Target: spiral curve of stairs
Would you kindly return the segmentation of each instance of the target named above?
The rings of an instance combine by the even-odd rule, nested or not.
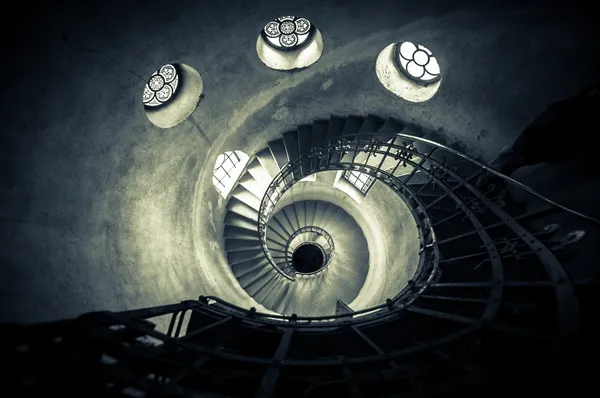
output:
[[[585,244],[586,229],[598,228],[600,221],[550,201],[523,184],[497,172],[480,162],[391,119],[348,117],[316,122],[273,141],[251,160],[228,201],[224,227],[225,249],[233,274],[255,300],[278,315],[235,305],[217,296],[200,296],[197,300],[120,312],[87,313],[76,319],[49,324],[5,327],[9,363],[15,363],[14,374],[35,375],[37,391],[65,390],[60,376],[73,372],[84,382],[93,381],[110,393],[131,386],[143,392],[169,393],[148,396],[190,396],[189,391],[205,391],[219,396],[294,397],[302,398],[340,396],[388,398],[392,392],[408,397],[479,397],[491,391],[502,397],[524,387],[533,393],[550,378],[584,382],[590,378],[576,373],[589,370],[580,359],[598,335],[595,307],[588,304],[598,300],[594,283],[568,274],[566,267],[576,260],[569,247]],[[328,170],[351,170],[367,173],[405,199],[419,228],[419,267],[405,287],[392,280],[395,290],[381,303],[357,310],[346,303],[368,284],[371,255],[357,222],[336,204],[300,195],[283,195],[309,174]],[[290,257],[303,245],[318,244],[325,256],[333,255],[316,272],[290,269]],[[30,366],[41,359],[41,366]]]
[[[402,130],[403,126],[392,118],[386,120],[370,115],[364,118],[357,116],[341,117],[332,115],[329,120],[317,120],[311,125],[301,125],[295,130],[283,133],[281,138],[272,141],[251,160],[232,191],[226,207],[224,234],[227,260],[240,284],[257,302],[269,310],[288,315],[294,313],[310,316],[334,314],[338,300],[348,304],[357,296],[366,279],[369,268],[369,252],[364,234],[356,222],[344,209],[325,200],[303,200],[289,204],[278,210],[270,220],[266,238],[268,249],[276,266],[294,279],[287,278],[273,268],[262,249],[257,230],[257,224],[261,201],[270,183],[285,165],[303,155],[308,155],[313,147],[319,147],[342,138],[350,139],[357,133],[378,132],[392,135]],[[286,255],[286,242],[296,231],[311,226],[322,228],[329,234],[335,243],[335,249],[331,263],[323,270],[309,275],[296,272]],[[302,242],[292,242],[296,245]]]

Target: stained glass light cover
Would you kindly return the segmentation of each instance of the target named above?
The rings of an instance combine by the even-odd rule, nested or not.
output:
[[[419,83],[428,84],[438,81],[441,77],[441,73],[440,66],[430,50],[423,46],[407,41],[396,44],[396,61],[404,74],[410,79]]]
[[[306,44],[309,40],[314,30],[314,26],[305,18],[293,16],[283,16],[269,22],[264,28],[262,32],[263,38],[271,45],[276,48],[285,50],[298,48]]]
[[[143,98],[144,105],[148,107],[155,107],[163,105],[169,102],[175,94],[177,90],[179,82],[179,76],[178,69],[175,65],[167,64],[152,74],[149,80],[144,87]]]

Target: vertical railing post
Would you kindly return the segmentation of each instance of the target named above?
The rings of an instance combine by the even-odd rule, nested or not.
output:
[[[277,349],[273,357],[273,364],[268,367],[264,375],[256,395],[257,398],[268,398],[273,397],[281,369],[281,362],[284,359],[290,345],[296,322],[293,317],[289,324],[285,329]]]

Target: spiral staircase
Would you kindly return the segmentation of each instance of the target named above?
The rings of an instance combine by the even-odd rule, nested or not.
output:
[[[138,396],[317,397],[349,395],[353,397],[505,395],[518,392],[557,392],[547,380],[577,380],[575,356],[595,332],[592,311],[584,305],[593,294],[584,281],[570,278],[564,266],[577,258],[569,250],[600,222],[544,198],[526,186],[449,147],[419,135],[416,130],[396,120],[367,116],[333,117],[302,126],[271,142],[251,160],[228,200],[224,231],[225,251],[231,269],[241,286],[270,313],[235,306],[216,297],[204,297],[175,304],[118,313],[104,312],[86,314],[77,319],[41,325],[3,327],[3,356],[14,364],[8,372],[9,384],[21,393],[58,393],[85,396]],[[332,171],[356,171],[370,175],[389,188],[409,204],[419,232],[420,247],[415,276],[380,304],[357,310],[347,304],[358,295],[369,269],[369,252],[360,228],[343,209],[323,199],[286,203],[286,192],[311,174]],[[165,332],[159,331],[152,319],[161,316],[170,318]],[[313,246],[312,252],[294,257],[305,246]]]

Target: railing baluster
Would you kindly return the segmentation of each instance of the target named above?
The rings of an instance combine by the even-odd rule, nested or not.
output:
[[[419,167],[422,167],[425,162],[430,159],[430,157],[437,149],[437,147],[434,147],[429,153],[423,156],[421,160],[418,164]],[[405,180],[404,178],[404,184],[408,185],[408,183],[416,173],[418,170],[418,168],[413,166],[413,169],[409,175]],[[391,174],[394,175],[397,169],[401,162],[399,162],[394,169]]]
[[[185,341],[192,339],[205,332],[222,325],[227,323],[233,320],[234,318],[230,316],[217,320],[217,321],[199,328],[194,330],[195,331],[190,332],[183,336],[177,339]]]
[[[280,363],[284,359],[289,347],[292,337],[294,331],[294,327],[286,327],[274,356],[273,357],[273,364],[268,367],[266,372],[263,377],[258,391],[256,395],[257,398],[268,398],[272,397],[275,390],[281,367]]]
[[[359,388],[354,377],[353,376],[352,371],[349,366],[345,365],[342,365],[342,372],[346,381],[346,383],[348,387],[350,395],[353,398],[361,398],[362,396]]]

